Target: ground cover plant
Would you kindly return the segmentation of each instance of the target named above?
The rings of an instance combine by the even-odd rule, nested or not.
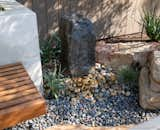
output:
[[[55,98],[57,99],[59,95],[60,91],[64,89],[64,77],[62,73],[62,70],[61,65],[59,59],[60,59],[61,51],[61,41],[58,35],[59,34],[53,33],[55,34],[50,35],[46,40],[42,41],[40,45],[41,51],[41,55],[43,70],[44,85],[45,91],[45,96],[49,98]]]
[[[128,66],[123,66],[120,70],[119,68],[118,74],[118,78],[120,83],[123,83],[127,85],[132,86],[138,85],[138,80],[139,74],[138,70],[135,69],[135,68]]]
[[[55,34],[50,35],[47,39],[40,42],[41,43],[40,45],[41,51],[41,55],[42,63],[43,65],[51,63],[53,64],[55,61],[59,60],[61,52],[61,41],[58,35],[59,34],[53,33]]]

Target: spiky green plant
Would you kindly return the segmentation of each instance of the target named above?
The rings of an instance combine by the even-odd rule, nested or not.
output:
[[[53,72],[48,72],[47,74],[47,71],[44,75],[44,79],[45,85],[48,89],[49,87],[50,93],[52,97],[57,99],[59,96],[60,91],[64,89],[65,85],[64,84],[64,77],[61,70],[61,66],[57,67],[59,66],[56,65]]]
[[[138,78],[139,72],[131,67],[127,66],[125,66],[121,68],[118,72],[118,78],[120,82],[128,85],[133,86],[137,84],[138,82]]]
[[[146,11],[146,13],[144,10],[144,17],[142,18],[143,22],[143,25],[148,36],[152,41],[160,41],[160,17],[155,15],[154,13]]]

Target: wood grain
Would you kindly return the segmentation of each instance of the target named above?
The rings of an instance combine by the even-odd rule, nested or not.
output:
[[[40,94],[37,89],[34,85],[28,74],[25,69],[21,63],[14,63],[16,64],[11,64],[3,66],[0,67],[0,129],[2,129],[13,126],[22,121],[24,121],[38,116],[46,113],[46,104],[44,99]]]

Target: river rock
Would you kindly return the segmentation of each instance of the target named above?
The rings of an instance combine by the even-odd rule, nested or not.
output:
[[[89,19],[83,17],[83,16],[75,14],[71,14],[73,15],[66,15],[61,17],[60,24],[59,23],[60,29],[60,36],[62,40],[62,64],[66,64],[72,76],[82,76],[87,75],[89,70],[95,63],[95,54],[96,36],[93,27],[93,25]]]

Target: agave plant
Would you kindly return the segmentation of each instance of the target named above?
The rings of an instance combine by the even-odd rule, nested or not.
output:
[[[49,88],[51,96],[57,99],[59,96],[60,91],[64,89],[64,76],[62,75],[61,66],[58,67],[56,64],[54,71],[53,72],[49,72],[44,74],[44,79],[46,87]]]
[[[144,17],[142,18],[143,20],[143,25],[148,36],[152,41],[160,41],[160,17],[155,15],[154,13],[148,12],[144,12]]]

